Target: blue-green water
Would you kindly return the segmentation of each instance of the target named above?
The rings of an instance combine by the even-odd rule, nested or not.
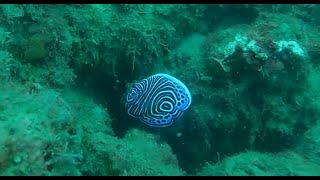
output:
[[[320,108],[320,74],[319,70],[320,60],[319,5],[302,4],[296,5],[272,5],[176,4],[168,5],[136,4],[39,5],[23,4],[9,5],[1,4],[0,12],[0,176],[32,175],[51,176],[122,176],[147,175],[156,176],[221,175],[225,176],[240,175],[250,176],[275,175],[287,176],[320,175],[320,126],[319,122]],[[146,83],[139,84],[142,80],[159,73],[170,75],[178,80],[149,79]]]

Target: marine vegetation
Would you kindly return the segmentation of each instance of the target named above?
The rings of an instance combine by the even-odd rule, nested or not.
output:
[[[315,4],[120,4],[1,4],[0,12],[0,175],[91,176],[173,175],[177,176],[236,175],[250,175],[254,176],[269,175],[320,175],[320,140],[320,100],[320,14],[320,5]]]

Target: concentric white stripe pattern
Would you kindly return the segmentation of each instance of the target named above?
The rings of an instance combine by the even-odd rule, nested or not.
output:
[[[171,125],[173,121],[179,119],[183,113],[191,104],[191,95],[188,89],[181,81],[177,79],[172,76],[165,74],[157,74],[144,79],[140,83],[136,83],[127,96],[125,106],[128,114],[131,116],[139,119],[150,126],[157,127],[166,127]]]

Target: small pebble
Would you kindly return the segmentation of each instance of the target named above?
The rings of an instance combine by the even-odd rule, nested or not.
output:
[[[19,156],[15,156],[14,159],[14,163],[17,164],[21,163],[22,162],[22,158]]]

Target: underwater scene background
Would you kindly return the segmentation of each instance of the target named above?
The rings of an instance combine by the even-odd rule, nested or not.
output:
[[[304,4],[291,5],[219,4],[95,4],[66,5],[31,4],[1,4],[0,12],[0,175],[87,176],[131,176],[138,175],[165,176],[262,175],[320,175],[320,68],[320,5]],[[155,97],[146,95],[135,104],[143,103],[133,111],[126,104],[131,98],[144,93],[158,95],[169,90],[153,83],[139,84],[142,80],[159,73],[169,75],[181,81],[185,92],[176,91],[175,97],[185,98],[190,96],[190,105],[181,105],[180,111],[173,112],[177,103],[189,102],[170,98],[174,104],[163,100],[157,102],[168,115],[162,118],[172,119],[172,124],[164,127],[149,110],[153,108],[158,112]],[[155,127],[141,121],[141,117],[148,118],[144,121],[160,125]],[[139,112],[140,120],[131,116]],[[150,87],[158,90],[151,92]]]

